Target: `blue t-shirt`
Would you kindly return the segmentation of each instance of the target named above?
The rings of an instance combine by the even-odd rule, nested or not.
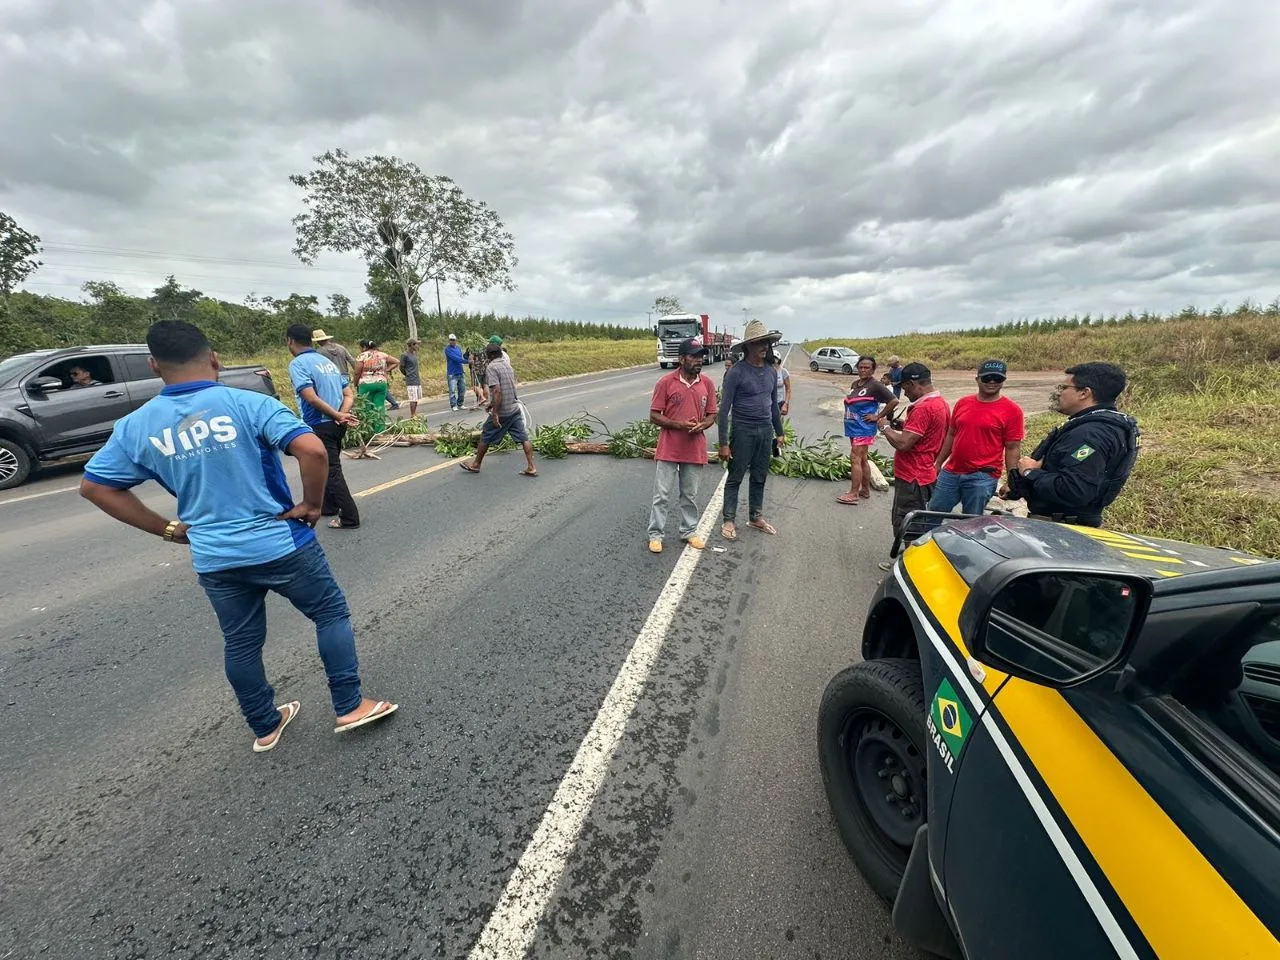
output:
[[[302,398],[301,393],[306,387],[312,387],[319,398],[336,410],[341,410],[344,389],[349,381],[331,360],[313,349],[297,355],[289,364],[289,375],[296,394],[302,418],[307,425],[314,426],[331,421],[331,418],[320,412]]]
[[[458,346],[452,344],[445,347],[444,353],[446,358],[447,376],[461,377],[464,372],[464,357],[462,349]]]
[[[118,421],[107,444],[92,457],[83,474],[88,480],[108,487],[127,489],[153,479],[177,498],[177,518],[191,526],[187,533],[195,572],[203,573],[264,563],[284,557],[316,539],[313,529],[301,521],[276,519],[294,505],[278,452],[310,429],[276,398],[207,381],[199,381],[168,386],[137,410]]]

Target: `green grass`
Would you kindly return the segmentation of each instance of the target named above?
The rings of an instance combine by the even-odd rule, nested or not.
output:
[[[1104,360],[1135,368],[1169,365],[1184,369],[1221,364],[1280,363],[1280,317],[1257,311],[1242,311],[1221,316],[1084,326],[1050,331],[992,336],[978,330],[930,334],[912,333],[890,338],[811,341],[803,345],[807,351],[828,345],[845,345],[863,354],[874,356],[882,363],[893,354],[904,362],[921,361],[937,369],[975,369],[985,358],[1001,358],[1017,371],[1061,370],[1072,364],[1092,360]]]
[[[504,344],[510,356],[519,382],[529,382],[632,366],[656,362],[654,341],[646,340],[579,340],[533,343],[508,342]],[[270,371],[281,399],[296,410],[296,405],[287,370],[291,356],[284,348],[247,357],[226,357],[226,364],[258,364]],[[424,397],[447,396],[444,354],[422,351],[420,355],[420,369]],[[391,392],[402,401],[405,396],[403,379],[397,374],[392,377]],[[404,350],[402,343],[383,343],[380,349],[398,358]]]

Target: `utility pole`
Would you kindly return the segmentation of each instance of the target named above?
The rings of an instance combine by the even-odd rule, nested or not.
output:
[[[442,335],[447,335],[447,331],[445,328],[441,303],[439,281],[439,277],[434,278],[435,284],[435,289],[437,301],[437,309],[439,322],[441,323]]]

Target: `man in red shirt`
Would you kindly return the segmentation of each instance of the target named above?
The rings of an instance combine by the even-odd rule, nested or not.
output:
[[[681,539],[695,549],[703,549],[706,542],[696,534],[700,513],[695,499],[700,476],[708,461],[708,448],[704,433],[715,422],[718,411],[715,385],[700,373],[706,351],[698,337],[682,342],[679,351],[679,368],[658,380],[652,396],[650,418],[660,429],[655,455],[656,471],[652,507],[648,531],[649,550],[654,553],[662,552],[668,500],[674,491],[678,490]]]
[[[954,406],[950,427],[935,463],[939,470],[937,485],[929,504],[930,511],[951,512],[958,503],[967,515],[982,515],[994,494],[1003,471],[1017,469],[1025,434],[1024,413],[1015,402],[1000,394],[1007,377],[1007,366],[1003,361],[991,359],[984,362],[977,371],[978,393],[960,398]]]
[[[950,413],[947,403],[933,385],[929,368],[922,363],[912,362],[902,368],[901,387],[911,404],[901,430],[892,429],[883,418],[879,424],[881,433],[894,449],[894,497],[892,507],[894,542],[890,556],[897,557],[905,518],[912,511],[926,509],[934,490],[938,475],[935,463],[948,431]],[[889,561],[878,565],[887,572],[892,565]]]

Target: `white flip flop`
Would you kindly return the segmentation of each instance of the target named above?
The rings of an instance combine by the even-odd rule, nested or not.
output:
[[[378,700],[368,714],[357,720],[335,726],[334,733],[342,733],[381,719],[395,712],[398,708],[398,704]]]
[[[254,752],[266,752],[274,748],[280,741],[287,726],[297,715],[300,710],[300,701],[292,701],[277,709],[284,715],[282,723],[275,733],[274,739],[267,745],[261,745],[256,737],[253,743],[252,748]]]

